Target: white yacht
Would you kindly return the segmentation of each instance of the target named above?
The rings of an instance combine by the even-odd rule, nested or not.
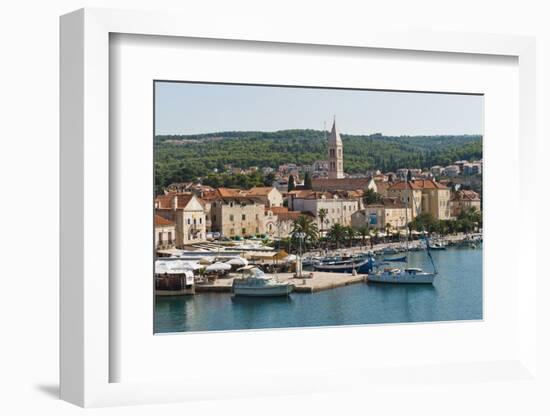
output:
[[[237,270],[242,272],[242,277],[233,279],[232,290],[235,296],[260,296],[264,297],[273,296],[287,296],[294,290],[294,285],[289,282],[280,282],[273,276],[267,275],[259,269],[253,266],[246,266]]]
[[[417,283],[432,284],[437,273],[437,272],[430,273],[418,268],[406,268],[402,269],[396,268],[387,268],[382,271],[375,272],[368,275],[368,282],[389,283]]]

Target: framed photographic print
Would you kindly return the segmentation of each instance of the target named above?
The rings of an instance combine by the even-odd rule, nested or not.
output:
[[[155,81],[155,333],[417,322],[482,319],[482,153],[483,95],[474,94],[451,94],[285,86]]]
[[[227,27],[205,28],[188,16],[86,9],[61,17],[61,241],[61,396],[81,406],[91,406],[368,389],[383,392],[399,378],[397,389],[429,389],[430,383],[530,380],[534,375],[536,269],[526,242],[534,241],[534,217],[524,214],[532,199],[528,167],[534,141],[534,41],[528,38],[474,34],[439,34],[368,31],[356,36],[328,35],[319,27],[304,35],[299,29],[282,32],[268,25],[237,36]],[[510,239],[510,221],[525,231]],[[503,261],[502,250],[513,253]]]

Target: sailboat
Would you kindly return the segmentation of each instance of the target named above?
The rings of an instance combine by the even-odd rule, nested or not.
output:
[[[428,284],[433,284],[434,279],[437,274],[437,271],[430,252],[430,244],[426,236],[426,251],[433,267],[433,272],[426,272],[419,268],[409,267],[400,268],[392,267],[387,267],[381,270],[379,268],[372,273],[368,273],[367,282],[389,283],[402,284],[413,284],[417,283]],[[408,208],[405,209],[406,217],[406,224],[408,224]],[[408,243],[409,235],[407,235],[406,242],[406,249],[408,253]],[[413,197],[413,204],[415,203]]]

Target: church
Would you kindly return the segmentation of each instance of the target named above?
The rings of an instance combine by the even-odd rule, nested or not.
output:
[[[341,138],[336,126],[336,120],[334,119],[332,128],[329,136],[328,137],[329,166],[328,179],[340,179],[345,177],[343,169],[343,146]]]
[[[331,131],[328,137],[328,163],[329,165],[328,178],[314,178],[312,181],[312,189],[315,191],[327,191],[364,190],[373,187],[374,181],[370,178],[346,178],[344,171],[344,160],[343,143],[339,132],[336,125],[336,120],[334,119]]]

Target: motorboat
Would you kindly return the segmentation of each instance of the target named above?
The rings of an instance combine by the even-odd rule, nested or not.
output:
[[[236,278],[233,280],[232,287],[232,291],[235,296],[254,296],[258,297],[281,296],[288,296],[294,289],[294,285],[289,282],[281,282],[274,276],[265,274],[264,272],[256,267],[249,265],[236,270],[242,273],[242,277]]]
[[[417,283],[432,284],[437,273],[435,272],[432,273],[426,272],[419,268],[406,268],[402,269],[396,268],[385,268],[384,270],[369,274],[367,279],[368,282],[389,283]]]
[[[429,250],[446,250],[446,246],[441,243],[432,243],[434,244],[427,243],[429,244],[428,246]]]

